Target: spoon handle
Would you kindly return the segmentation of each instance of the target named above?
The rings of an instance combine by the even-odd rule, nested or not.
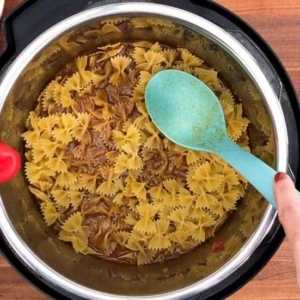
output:
[[[268,202],[276,208],[276,203],[273,190],[274,178],[276,171],[269,166],[261,160],[252,154],[248,152],[229,139],[226,139],[222,144],[217,154],[230,164],[233,167],[261,193]]]

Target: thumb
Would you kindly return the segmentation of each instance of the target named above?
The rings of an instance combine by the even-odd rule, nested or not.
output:
[[[285,233],[289,242],[296,266],[298,281],[300,285],[300,201],[298,193],[295,188],[294,184],[290,177],[284,173],[279,172],[275,175],[274,186],[274,193],[277,204],[278,209],[278,213],[279,219],[285,231]]]

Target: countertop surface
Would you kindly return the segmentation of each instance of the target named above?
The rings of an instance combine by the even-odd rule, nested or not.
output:
[[[300,0],[217,0],[217,2],[225,6],[240,16],[256,29],[271,46],[278,55],[286,68],[295,86],[298,95],[300,95]],[[262,271],[252,280],[228,299],[233,300],[279,300],[300,299],[300,293],[296,284],[295,273],[295,269],[289,249],[287,240],[285,240],[276,254]],[[7,263],[0,255],[0,299],[19,299],[42,300],[47,298],[34,288]],[[22,0],[6,0],[4,15],[8,14],[16,5],[22,2]],[[3,46],[3,38],[1,33],[0,38],[0,50]]]

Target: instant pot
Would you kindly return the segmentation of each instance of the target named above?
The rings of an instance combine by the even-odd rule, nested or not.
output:
[[[20,137],[29,111],[33,108],[36,97],[55,72],[69,60],[83,51],[106,42],[117,42],[120,36],[86,38],[87,28],[96,28],[108,18],[119,16],[146,18],[150,16],[174,23],[173,36],[158,26],[156,31],[147,30],[127,31],[128,38],[161,40],[179,44],[204,57],[207,62],[219,71],[237,95],[244,99],[247,115],[253,123],[263,108],[273,132],[274,157],[270,161],[270,155],[260,157],[276,168],[287,172],[295,181],[299,190],[299,147],[300,113],[298,101],[294,88],[284,68],[270,47],[249,25],[225,8],[212,1],[175,0],[151,1],[28,0],[17,7],[3,22],[5,49],[0,59],[1,74],[0,91],[0,140],[12,146],[24,156],[24,146]],[[50,297],[59,299],[224,299],[246,283],[263,268],[277,250],[284,237],[284,232],[279,223],[275,209],[268,205],[250,186],[245,198],[239,205],[236,211],[213,238],[206,244],[183,256],[165,263],[139,267],[131,265],[118,264],[76,254],[65,244],[57,240],[52,230],[46,227],[32,197],[28,190],[25,176],[22,171],[14,181],[0,185],[0,248],[2,253],[13,266],[36,287]],[[254,127],[250,135],[253,149],[263,147],[261,134]],[[212,245],[221,238],[227,242],[223,253],[214,253]],[[168,275],[163,272],[167,267]]]

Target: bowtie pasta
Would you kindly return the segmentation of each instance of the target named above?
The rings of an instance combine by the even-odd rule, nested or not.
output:
[[[176,69],[185,71],[201,79],[216,93],[222,105],[230,138],[249,151],[247,128],[249,120],[244,117],[241,103],[226,87],[218,77],[218,73],[204,64],[203,60],[195,56],[186,49],[170,47],[162,44],[139,41],[118,43],[99,47],[98,51],[89,55],[78,57],[57,75],[41,93],[34,111],[30,112],[27,122],[27,130],[23,135],[26,146],[26,158],[25,173],[30,184],[29,189],[37,199],[46,224],[57,230],[59,240],[71,243],[77,253],[96,255],[106,259],[141,265],[170,259],[189,251],[212,237],[231,211],[235,209],[237,201],[244,196],[247,182],[220,158],[212,154],[188,150],[174,144],[162,135],[148,116],[144,100],[145,87],[151,76],[164,69]]]

